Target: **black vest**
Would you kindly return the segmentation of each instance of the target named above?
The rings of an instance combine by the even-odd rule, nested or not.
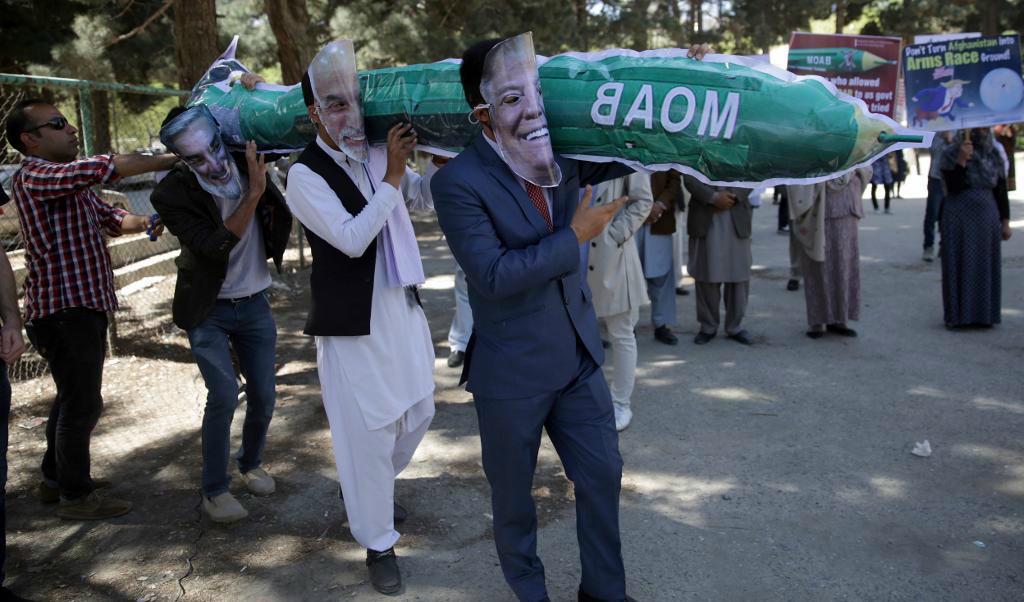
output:
[[[349,257],[304,226],[313,258],[310,277],[311,303],[304,334],[319,336],[356,336],[369,335],[377,243],[375,238],[359,258]],[[313,140],[295,162],[304,165],[323,178],[334,192],[348,213],[354,216],[359,214],[367,204],[366,199],[342,168]]]

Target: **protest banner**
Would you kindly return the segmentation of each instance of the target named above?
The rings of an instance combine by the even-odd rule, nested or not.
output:
[[[911,126],[936,131],[988,126],[1024,121],[1024,82],[1021,75],[1020,39],[1018,35],[1005,35],[958,39],[911,45],[904,49],[904,73],[908,119]]]
[[[897,37],[833,34],[817,34],[794,32],[791,36],[787,70],[798,75],[819,75],[832,83],[842,92],[865,102],[871,112],[893,117],[896,105],[895,100],[899,72],[898,65],[900,54],[901,39]]]

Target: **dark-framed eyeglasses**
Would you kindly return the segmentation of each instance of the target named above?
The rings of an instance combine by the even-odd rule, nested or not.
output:
[[[69,124],[68,120],[64,117],[56,117],[47,121],[27,129],[23,131],[27,133],[36,131],[45,127],[50,127],[58,131],[66,128]]]

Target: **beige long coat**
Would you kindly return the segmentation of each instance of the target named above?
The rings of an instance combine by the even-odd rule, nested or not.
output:
[[[635,173],[629,176],[603,183],[594,204],[606,204],[623,195],[629,195],[630,201],[612,220],[602,233],[590,242],[587,278],[592,292],[596,315],[600,318],[623,313],[649,303],[644,276],[634,237],[650,213],[653,202],[649,174]]]

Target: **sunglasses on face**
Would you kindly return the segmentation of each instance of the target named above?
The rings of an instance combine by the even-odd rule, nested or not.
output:
[[[50,127],[58,131],[66,128],[69,124],[68,120],[63,117],[56,117],[26,130],[24,132],[33,132],[46,127]]]

